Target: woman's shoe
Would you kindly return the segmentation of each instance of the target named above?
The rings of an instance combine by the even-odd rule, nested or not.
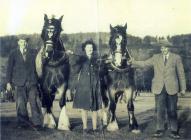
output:
[[[175,139],[180,139],[180,134],[179,136],[178,132],[174,131],[172,131],[169,136],[170,138]]]
[[[153,135],[153,137],[158,137],[158,138],[163,136],[164,134],[165,133],[161,130],[157,130]]]
[[[100,132],[99,129],[93,129],[92,131],[91,129],[91,134],[96,134]]]
[[[87,129],[83,129],[83,134],[85,134],[85,135],[89,133],[89,130]]]

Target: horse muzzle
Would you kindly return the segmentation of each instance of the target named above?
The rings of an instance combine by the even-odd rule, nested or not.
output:
[[[49,40],[45,42],[45,44],[42,54],[43,58],[46,59],[50,58],[51,54],[52,56],[53,50],[53,42],[50,40]]]

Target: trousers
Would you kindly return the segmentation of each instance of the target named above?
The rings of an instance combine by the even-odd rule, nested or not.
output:
[[[167,91],[166,90],[164,85],[163,89],[160,94],[156,95],[155,96],[156,113],[156,124],[157,130],[164,130],[164,128],[166,117],[166,112],[167,114],[168,120],[170,124],[170,127],[171,131],[176,131],[178,130],[177,113],[177,104],[178,98],[177,94],[173,95],[168,95]]]
[[[35,125],[42,125],[42,121],[43,119],[41,110],[41,106],[38,91],[36,85],[32,85],[26,84],[23,86],[15,86],[16,100],[16,108],[18,124],[25,124],[29,122],[29,118],[27,108],[27,102],[31,103],[30,104],[32,117],[31,115],[32,124],[33,123]]]

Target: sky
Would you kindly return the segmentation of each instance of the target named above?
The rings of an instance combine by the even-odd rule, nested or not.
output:
[[[45,13],[50,17],[54,15],[59,18],[62,15],[64,15],[62,25],[64,30],[63,33],[93,32],[109,32],[110,30],[109,25],[115,26],[116,25],[125,25],[127,22],[127,33],[133,35],[143,37],[147,35],[156,36],[164,36],[171,35],[184,34],[191,33],[191,0],[0,0],[0,36],[6,35],[25,34],[40,33],[42,29],[43,23],[44,18],[43,17]]]

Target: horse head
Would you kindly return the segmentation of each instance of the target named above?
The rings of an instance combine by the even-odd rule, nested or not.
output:
[[[64,47],[62,42],[60,38],[60,34],[62,30],[62,26],[61,25],[63,16],[62,16],[58,19],[55,18],[55,16],[52,16],[50,19],[45,13],[44,18],[44,23],[41,35],[41,37],[44,43],[43,50],[44,54],[48,57],[51,57],[55,52],[56,51],[64,51]]]
[[[126,35],[127,24],[123,25],[125,26],[118,25],[114,27],[113,28],[111,24],[110,27],[110,38],[109,43],[112,60],[114,65],[118,67],[123,67],[127,65],[127,59],[131,58],[130,57],[130,56],[127,49],[126,44],[127,46],[127,33]]]

